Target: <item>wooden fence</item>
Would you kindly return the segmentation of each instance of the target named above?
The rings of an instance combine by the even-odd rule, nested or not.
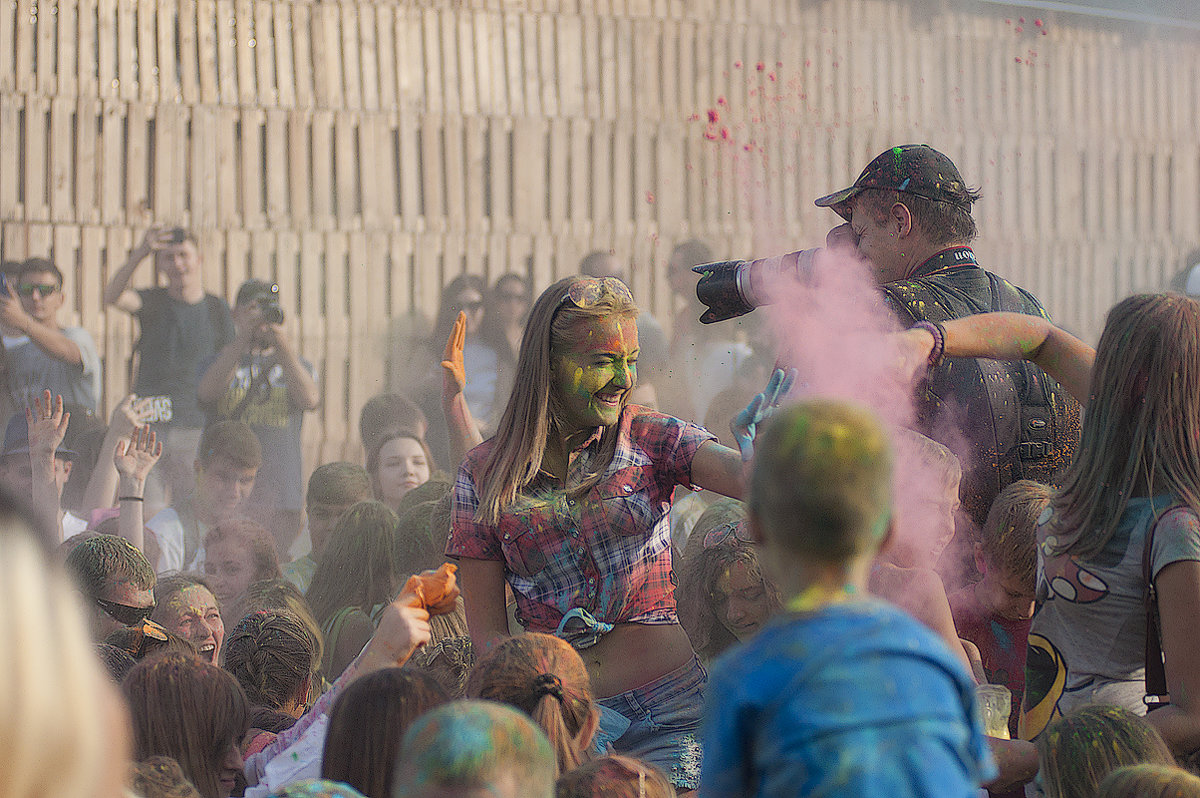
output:
[[[764,254],[819,242],[834,218],[810,199],[848,184],[871,156],[896,142],[927,141],[955,157],[968,181],[982,186],[980,253],[988,265],[1040,294],[1061,321],[1094,337],[1106,306],[1135,288],[1158,288],[1200,242],[1200,41],[1177,32],[1103,28],[1084,18],[1006,19],[1003,9],[974,3],[956,11],[928,0],[425,0],[9,0],[0,11],[0,256],[50,255],[66,273],[66,322],[82,324],[96,336],[105,359],[107,403],[124,393],[134,332],[130,318],[101,308],[102,287],[150,223],[185,224],[201,236],[208,290],[230,296],[247,275],[279,280],[306,354],[321,372],[326,401],[305,430],[309,462],[359,454],[354,420],[366,397],[405,378],[388,370],[399,321],[435,308],[440,287],[457,273],[529,272],[538,288],[568,272],[593,248],[610,249],[633,264],[634,291],[661,317],[670,317],[664,255],[684,237],[702,236],[722,255]]]

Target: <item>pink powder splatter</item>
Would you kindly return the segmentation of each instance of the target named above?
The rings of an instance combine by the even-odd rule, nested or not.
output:
[[[656,200],[655,193],[648,191],[645,194],[646,203],[650,204],[654,204]]]
[[[759,60],[756,64],[756,70],[760,72],[765,70],[765,66],[764,62],[760,61]]]
[[[1039,18],[1034,21],[1035,26],[1039,28],[1043,27],[1044,23],[1045,22],[1041,19]]]
[[[707,112],[708,122],[711,124],[717,124],[720,120],[720,114],[718,110],[714,109],[709,109]]]
[[[716,101],[718,105],[723,106],[727,106],[727,100],[723,95],[718,97]]]
[[[772,72],[769,72],[767,76],[769,80],[773,82],[776,81],[776,74],[773,70]]]
[[[734,62],[734,67],[738,69],[741,69],[744,63],[740,60]]]

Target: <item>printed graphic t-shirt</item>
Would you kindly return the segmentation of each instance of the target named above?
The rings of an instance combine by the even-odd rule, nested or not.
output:
[[[1150,564],[1154,577],[1171,562],[1200,560],[1200,518],[1186,508],[1172,508],[1174,497],[1131,498],[1116,530],[1101,554],[1085,561],[1063,554],[1053,554],[1058,540],[1048,532],[1052,511],[1048,508],[1039,521],[1037,589],[1038,608],[1031,627],[1026,664],[1026,689],[1020,736],[1032,740],[1051,720],[1087,703],[1115,704],[1139,714],[1145,714],[1145,587],[1142,559],[1147,533],[1157,513],[1161,514],[1155,532]]]
[[[143,304],[136,315],[141,326],[137,347],[139,357],[136,380],[133,391],[140,396],[161,398],[156,404],[157,414],[153,421],[177,426],[199,428],[204,425],[204,416],[198,404],[197,389],[199,379],[198,368],[202,360],[218,351],[233,339],[234,330],[228,304],[221,298],[207,294],[199,303],[191,304],[172,299],[165,288],[158,287],[138,291]]]

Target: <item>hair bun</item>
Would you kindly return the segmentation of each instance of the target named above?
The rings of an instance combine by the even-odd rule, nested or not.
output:
[[[535,695],[539,698],[546,695],[552,696],[562,703],[565,697],[561,680],[556,674],[545,673],[538,676],[534,681],[533,688]]]

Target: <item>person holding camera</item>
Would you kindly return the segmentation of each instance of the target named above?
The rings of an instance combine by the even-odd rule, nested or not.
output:
[[[299,356],[285,332],[278,286],[252,277],[239,288],[232,316],[236,333],[232,341],[201,365],[198,398],[210,421],[235,420],[246,422],[258,437],[264,455],[255,486],[247,502],[246,512],[273,532],[280,552],[286,552],[300,531],[304,494],[301,448],[301,426],[304,412],[315,409],[320,401],[313,364]]]
[[[182,228],[152,227],[131,253],[126,264],[113,275],[104,291],[105,306],[114,306],[136,317],[141,331],[135,347],[137,362],[132,392],[142,398],[151,398],[154,411],[151,419],[165,450],[162,459],[146,484],[146,502],[154,508],[174,504],[189,496],[194,482],[194,465],[205,419],[196,397],[200,362],[226,346],[235,336],[229,307],[225,299],[205,292],[203,285],[203,260],[195,235]],[[155,265],[155,287],[134,290],[129,287],[135,270],[150,255]],[[159,276],[166,279],[166,286],[157,285]]]

